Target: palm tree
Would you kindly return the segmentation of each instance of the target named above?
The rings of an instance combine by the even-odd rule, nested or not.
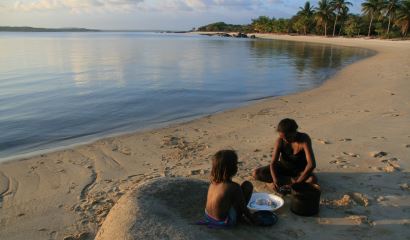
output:
[[[392,20],[393,21],[396,14],[396,12],[400,6],[400,1],[398,0],[387,0],[385,4],[384,9],[388,18],[388,23],[387,36],[389,36],[390,28]]]
[[[347,6],[343,8],[340,15],[341,22],[338,35],[340,36],[343,28],[344,27],[344,23],[348,17],[349,8]]]
[[[397,16],[395,25],[399,26],[401,28],[401,32],[404,38],[405,37],[407,36],[410,25],[410,0],[402,0],[402,1],[399,8],[397,10]]]
[[[307,1],[304,6],[299,8],[300,9],[297,14],[301,19],[301,20],[303,23],[304,32],[305,36],[307,34],[307,30],[308,26],[310,23],[312,17],[314,13],[313,6],[311,6],[309,1]]]
[[[331,18],[333,14],[333,12],[331,8],[330,1],[328,0],[320,0],[318,3],[318,7],[315,8],[316,13],[315,14],[315,19],[319,26],[324,26],[324,32],[325,38],[327,35],[327,25]]]
[[[368,37],[370,37],[371,29],[374,18],[376,16],[380,13],[380,10],[382,6],[382,1],[380,0],[367,0],[361,4],[362,8],[362,12],[370,17],[370,21],[368,33]]]
[[[348,6],[352,6],[352,3],[344,0],[333,0],[330,2],[330,6],[331,4],[333,10],[334,10],[336,14],[335,19],[333,30],[333,37],[335,36],[336,26],[338,18],[341,14],[344,11],[342,10],[348,8]]]

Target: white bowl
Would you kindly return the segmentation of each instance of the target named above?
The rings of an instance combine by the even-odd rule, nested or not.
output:
[[[284,200],[280,197],[276,195],[267,193],[253,193],[249,202],[247,206],[249,210],[253,213],[253,212],[262,211],[271,211],[271,212],[275,211],[284,205]]]

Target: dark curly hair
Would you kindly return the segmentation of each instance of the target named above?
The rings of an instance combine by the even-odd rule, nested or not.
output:
[[[298,128],[298,126],[295,120],[288,118],[284,118],[286,119],[281,120],[278,125],[277,130],[279,132],[286,133],[284,134],[292,133],[296,132]]]
[[[215,183],[220,183],[222,182],[231,180],[232,177],[236,174],[238,169],[237,166],[238,161],[238,157],[235,151],[231,150],[220,150],[213,156],[212,163],[211,177],[211,181]]]

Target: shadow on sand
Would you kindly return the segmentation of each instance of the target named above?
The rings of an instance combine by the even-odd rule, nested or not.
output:
[[[203,217],[208,182],[204,181],[185,178],[162,178],[143,184],[131,193],[124,196],[111,211],[106,220],[100,229],[96,239],[111,239],[120,237],[130,239],[154,238],[161,239],[314,239],[410,239],[410,199],[409,190],[400,188],[400,183],[409,182],[410,174],[405,172],[385,173],[378,172],[370,173],[339,173],[323,172],[318,174],[322,190],[322,202],[340,199],[345,195],[354,193],[364,196],[369,202],[367,206],[353,201],[351,205],[339,207],[321,203],[320,214],[314,217],[301,217],[289,212],[290,198],[285,196],[285,205],[277,211],[280,220],[274,227],[261,227],[242,225],[226,230],[215,230],[193,224]],[[264,187],[262,183],[255,183],[256,189],[262,191]]]

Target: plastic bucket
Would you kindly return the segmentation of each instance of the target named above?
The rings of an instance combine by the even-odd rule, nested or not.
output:
[[[291,211],[296,214],[302,216],[312,216],[318,214],[319,210],[320,198],[321,193],[320,186],[316,184],[302,183],[292,184],[291,191]]]

